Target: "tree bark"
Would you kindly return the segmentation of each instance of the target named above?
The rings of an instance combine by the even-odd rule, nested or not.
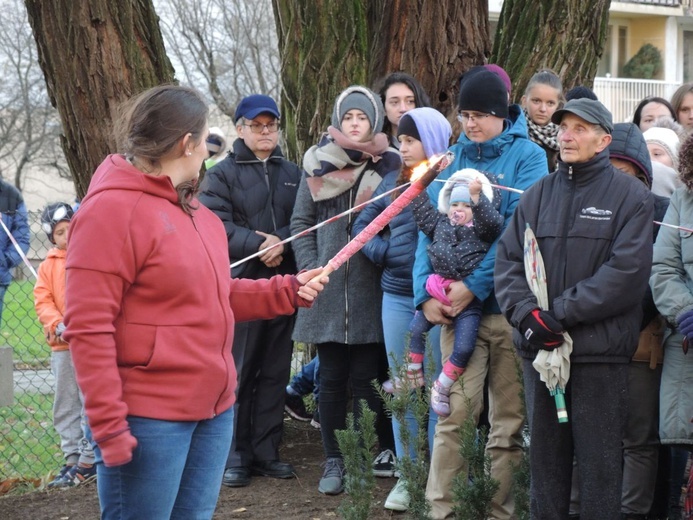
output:
[[[460,2],[456,0],[371,0],[358,0],[347,2],[340,0],[273,0],[281,58],[281,75],[283,84],[282,107],[282,122],[288,157],[300,164],[304,151],[315,143],[329,123],[332,107],[337,95],[350,84],[372,85],[374,81],[394,71],[408,72],[417,78],[431,97],[434,106],[449,115],[455,104],[459,75],[472,65],[483,63],[490,50],[487,1],[483,0]]]
[[[107,154],[115,152],[116,146],[111,133],[111,123],[119,105],[133,95],[153,86],[173,80],[173,69],[166,54],[158,22],[151,0],[123,0],[116,2],[109,0],[24,0],[38,49],[39,61],[45,77],[51,102],[59,111],[62,125],[61,143],[74,180],[78,197],[84,197],[93,172]]]
[[[606,40],[610,0],[538,0],[530,2],[525,0],[504,0],[495,39],[491,61],[500,65],[507,71],[513,82],[512,97],[516,102],[520,99],[531,76],[542,68],[552,68],[561,78],[565,91],[579,84],[591,87]]]
[[[377,79],[395,71],[405,71],[416,77],[429,95],[433,106],[445,114],[450,115],[455,111],[456,107],[460,75],[472,66],[484,63],[491,50],[488,20],[488,0],[454,1],[421,0],[413,2],[409,0],[378,0],[374,6],[377,12],[373,12],[372,30],[375,36],[374,52],[370,60],[370,78]]]

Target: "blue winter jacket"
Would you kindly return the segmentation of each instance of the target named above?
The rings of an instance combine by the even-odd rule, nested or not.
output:
[[[412,276],[417,240],[417,227],[411,209],[407,207],[393,219],[385,229],[364,245],[362,251],[373,263],[384,268],[381,280],[382,291],[405,296],[413,296]],[[361,211],[352,228],[352,236],[358,234],[384,210],[390,205],[392,198],[388,195],[369,204]],[[393,171],[385,176],[373,195],[375,197],[394,188],[400,171]]]
[[[2,216],[2,220],[6,227],[11,233],[25,254],[29,248],[30,232],[27,217],[27,210],[20,192],[12,185],[0,179],[0,212]],[[11,270],[22,262],[22,258],[5,230],[3,228],[0,232],[0,280],[0,285],[6,286],[10,284],[12,280]]]
[[[502,133],[489,141],[478,143],[470,141],[464,133],[450,149],[455,155],[453,162],[438,176],[438,180],[446,180],[455,172],[464,168],[473,168],[495,174],[500,185],[525,190],[548,173],[546,153],[528,138],[526,120],[519,105],[510,105],[509,110],[509,118],[505,122],[505,127]],[[500,309],[493,293],[494,287],[494,270],[497,238],[482,261],[473,273],[462,281],[477,298],[485,302],[484,314],[500,314]],[[431,240],[423,234],[419,233],[414,270],[414,285],[415,303],[418,308],[431,297],[426,291],[425,284],[428,277],[433,272],[426,250]],[[501,189],[501,205],[499,211],[504,218],[503,231],[510,220],[521,195]],[[437,205],[439,191],[443,188],[443,182],[434,182],[427,190],[432,202]]]

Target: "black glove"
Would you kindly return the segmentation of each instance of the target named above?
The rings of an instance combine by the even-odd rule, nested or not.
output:
[[[563,334],[564,329],[562,325],[553,315],[550,311],[535,309],[523,319],[520,325],[520,331],[531,346],[537,349],[552,350],[559,346],[564,342]]]

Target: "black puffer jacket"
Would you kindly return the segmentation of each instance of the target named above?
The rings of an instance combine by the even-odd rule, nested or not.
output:
[[[513,339],[520,355],[533,360],[537,351],[530,348],[518,329],[522,321],[538,304],[525,279],[523,242],[527,223],[535,233],[545,266],[550,307],[574,340],[571,362],[628,363],[637,347],[642,314],[641,303],[648,282],[652,260],[653,197],[641,182],[611,166],[608,151],[604,150],[586,163],[568,164],[559,161],[557,172],[539,181],[523,194],[509,226],[499,242],[495,267],[495,283],[496,295],[502,310],[514,328]]]
[[[261,231],[284,239],[290,236],[289,225],[302,172],[297,165],[285,159],[277,146],[266,161],[259,160],[240,138],[233,142],[233,152],[206,172],[199,200],[221,219],[225,227],[229,246],[229,255],[232,263],[256,252],[265,239],[254,231]],[[283,261],[277,269],[269,269],[257,257],[234,269],[232,275],[237,278],[263,278],[278,274],[296,273],[296,268],[290,245],[284,245]]]

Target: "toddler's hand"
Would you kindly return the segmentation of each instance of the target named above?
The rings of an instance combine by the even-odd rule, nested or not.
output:
[[[482,185],[481,181],[477,178],[469,182],[469,189],[470,195],[475,197],[479,195],[480,194],[482,189]]]

